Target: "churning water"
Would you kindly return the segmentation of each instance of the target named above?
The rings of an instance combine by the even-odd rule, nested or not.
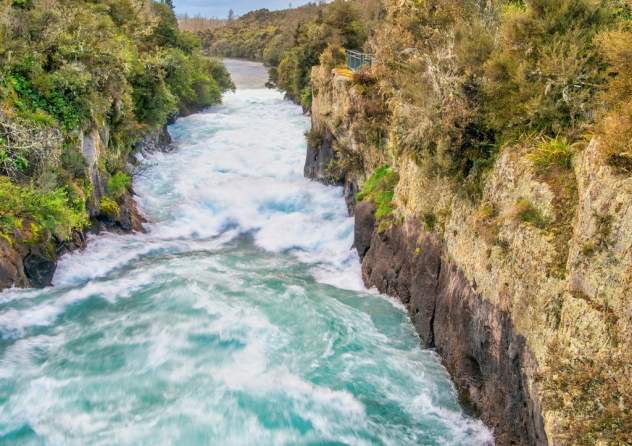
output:
[[[492,434],[478,421],[463,415],[448,376],[433,352],[423,350],[403,307],[362,287],[357,257],[352,250],[352,220],[348,218],[340,189],[308,181],[302,176],[307,118],[278,92],[256,87],[225,95],[224,105],[180,120],[170,129],[178,147],[174,153],[149,155],[135,181],[139,203],[150,221],[147,234],[94,236],[86,250],[62,258],[52,289],[11,291],[0,294],[0,444],[149,445],[478,445],[490,443]],[[239,75],[240,63],[230,63]]]

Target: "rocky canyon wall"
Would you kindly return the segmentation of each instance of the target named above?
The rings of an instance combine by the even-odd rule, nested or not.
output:
[[[320,66],[312,71],[313,98],[312,124],[305,170],[306,176],[323,182],[343,184],[348,205],[356,220],[355,246],[361,257],[365,284],[402,299],[425,347],[435,348],[455,381],[463,405],[482,418],[493,429],[498,444],[620,444],[630,426],[632,298],[632,177],[618,175],[602,160],[596,138],[576,153],[569,171],[538,171],[528,156],[531,148],[515,145],[503,147],[485,181],[481,195],[475,199],[462,195],[450,181],[433,173],[412,157],[398,152],[392,143],[379,147],[366,141],[360,115],[369,104],[356,82]],[[356,202],[356,195],[377,168],[388,164],[399,178],[392,192],[391,214],[385,219],[370,199]]]

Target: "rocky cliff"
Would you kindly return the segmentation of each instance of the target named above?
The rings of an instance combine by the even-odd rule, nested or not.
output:
[[[366,136],[376,128],[367,127],[366,113],[373,107],[361,82],[331,72],[330,68],[315,67],[312,73],[313,96],[312,125],[304,174],[313,179],[344,184],[347,202],[356,220],[355,246],[361,257],[364,283],[401,299],[406,305],[424,346],[436,349],[453,378],[464,406],[479,416],[493,429],[498,444],[542,445],[547,444],[624,444],[631,430],[632,384],[631,355],[632,311],[632,177],[615,173],[602,157],[596,137],[575,152],[570,166],[540,169],[534,161],[533,148],[516,143],[501,149],[476,199],[461,193],[458,187],[411,156],[396,150],[397,130],[388,129],[384,142]],[[356,203],[356,193],[376,184],[375,171],[388,164],[397,178],[391,191],[382,192],[388,203],[364,191]]]
[[[95,125],[92,129],[81,134],[78,144],[86,166],[91,195],[87,200],[87,209],[90,219],[90,225],[83,232],[75,231],[70,240],[41,243],[16,243],[0,238],[0,290],[12,287],[44,287],[51,284],[57,265],[58,258],[70,251],[84,248],[86,243],[86,233],[91,232],[111,231],[120,232],[142,231],[144,219],[138,211],[131,187],[126,190],[113,202],[108,195],[108,177],[101,168],[103,164],[109,142],[109,130],[105,127],[99,127]],[[166,127],[148,133],[135,146],[136,152],[144,152],[167,151],[171,149],[172,143]],[[104,204],[109,200],[115,207]]]

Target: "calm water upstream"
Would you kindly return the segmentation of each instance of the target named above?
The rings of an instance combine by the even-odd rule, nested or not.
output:
[[[278,92],[262,88],[261,67],[252,64],[229,61],[238,83],[246,87],[225,96],[224,105],[180,120],[170,129],[179,149],[169,154],[155,154],[143,160],[144,168],[134,181],[140,206],[151,222],[146,234],[94,236],[86,250],[64,257],[50,289],[10,291],[0,294],[0,445],[487,445],[492,436],[480,422],[463,415],[448,376],[433,352],[422,350],[405,310],[393,301],[363,289],[356,256],[352,249],[352,220],[348,218],[340,189],[309,182],[302,174],[308,119]]]

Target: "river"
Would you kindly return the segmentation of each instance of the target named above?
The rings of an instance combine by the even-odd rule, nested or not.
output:
[[[225,95],[223,105],[179,120],[169,129],[178,147],[172,152],[145,156],[133,183],[140,207],[149,220],[145,234],[91,236],[87,250],[63,256],[51,287],[43,290],[9,290],[0,294],[0,445],[482,445],[491,443],[491,434],[480,422],[463,414],[453,387],[435,352],[423,349],[403,306],[362,286],[357,256],[351,248],[354,222],[347,215],[341,189],[310,182],[302,176],[308,119],[278,92],[263,88],[262,67],[248,62],[227,61],[240,89]]]

